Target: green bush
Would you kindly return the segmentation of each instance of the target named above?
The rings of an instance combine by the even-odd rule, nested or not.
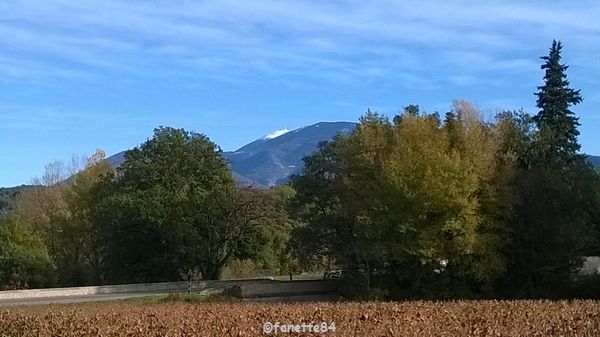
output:
[[[33,232],[26,227],[17,217],[11,216],[4,220],[0,225],[0,289],[20,289],[46,287],[54,284],[54,269],[52,261],[45,246],[40,238]]]

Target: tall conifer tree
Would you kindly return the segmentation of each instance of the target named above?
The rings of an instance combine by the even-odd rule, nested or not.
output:
[[[592,230],[595,221],[592,212],[598,195],[595,187],[597,176],[579,153],[578,132],[579,120],[569,108],[583,101],[579,90],[572,89],[566,75],[567,66],[561,63],[561,42],[553,41],[548,55],[540,58],[545,61],[540,68],[545,71],[543,84],[536,93],[539,112],[533,118],[537,130],[531,134],[532,142],[522,153],[523,165],[515,174],[514,183],[513,218],[508,224],[512,233],[512,243],[508,248],[508,267],[504,277],[509,290],[508,294],[517,297],[563,297],[570,289],[574,276],[582,264],[584,256],[592,251]]]
[[[543,150],[541,154],[545,160],[562,159],[568,161],[576,157],[580,147],[577,138],[580,134],[577,129],[579,125],[578,118],[569,108],[582,102],[580,91],[572,89],[566,75],[567,65],[560,63],[562,46],[561,42],[554,40],[550,49],[549,55],[541,57],[545,62],[540,68],[545,70],[544,85],[538,87],[537,96],[537,106],[540,110],[534,118],[540,132],[540,140],[543,144]]]

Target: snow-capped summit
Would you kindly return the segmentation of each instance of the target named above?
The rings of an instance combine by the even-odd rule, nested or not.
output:
[[[277,130],[263,137],[263,139],[268,140],[276,138],[289,132],[290,130],[287,129],[287,127],[283,127],[285,128],[281,130]]]
[[[291,175],[299,172],[304,166],[303,158],[317,150],[321,142],[330,140],[339,133],[347,133],[355,128],[356,124],[349,122],[320,122],[310,125],[290,130],[286,127],[282,130],[275,132],[265,137],[250,143],[238,149],[234,152],[224,152],[223,154],[230,164],[232,171],[252,182],[257,186],[275,186],[285,183]]]

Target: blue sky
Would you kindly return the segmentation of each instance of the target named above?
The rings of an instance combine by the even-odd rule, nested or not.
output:
[[[600,154],[600,11],[600,1],[302,1],[71,1],[0,1],[0,187],[26,183],[43,173],[44,165],[56,159],[67,160],[73,155],[89,154],[102,147],[109,155],[145,142],[157,125],[174,126],[205,133],[225,150],[232,150],[284,126],[290,129],[321,121],[355,121],[368,108],[392,116],[407,104],[416,103],[427,111],[448,111],[454,98],[466,99],[476,104],[489,117],[499,110],[523,108],[535,114],[534,92],[542,79],[539,56],[546,54],[553,37],[564,42],[563,60],[570,65],[568,75],[573,87],[581,89],[585,102],[575,108],[582,124],[580,141],[586,153]]]

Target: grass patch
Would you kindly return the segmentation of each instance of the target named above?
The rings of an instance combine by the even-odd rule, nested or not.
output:
[[[213,292],[188,293],[167,293],[130,298],[125,301],[128,301],[138,303],[159,303],[182,302],[192,303],[201,302],[210,302],[233,301],[241,299],[241,290],[239,286],[231,286],[217,293]]]
[[[146,304],[159,303],[165,303],[184,302],[189,303],[208,302],[229,301],[236,300],[237,298],[226,296],[219,294],[206,294],[194,293],[190,294],[184,293],[169,293],[167,294],[159,294],[140,297],[129,298],[123,301]]]

